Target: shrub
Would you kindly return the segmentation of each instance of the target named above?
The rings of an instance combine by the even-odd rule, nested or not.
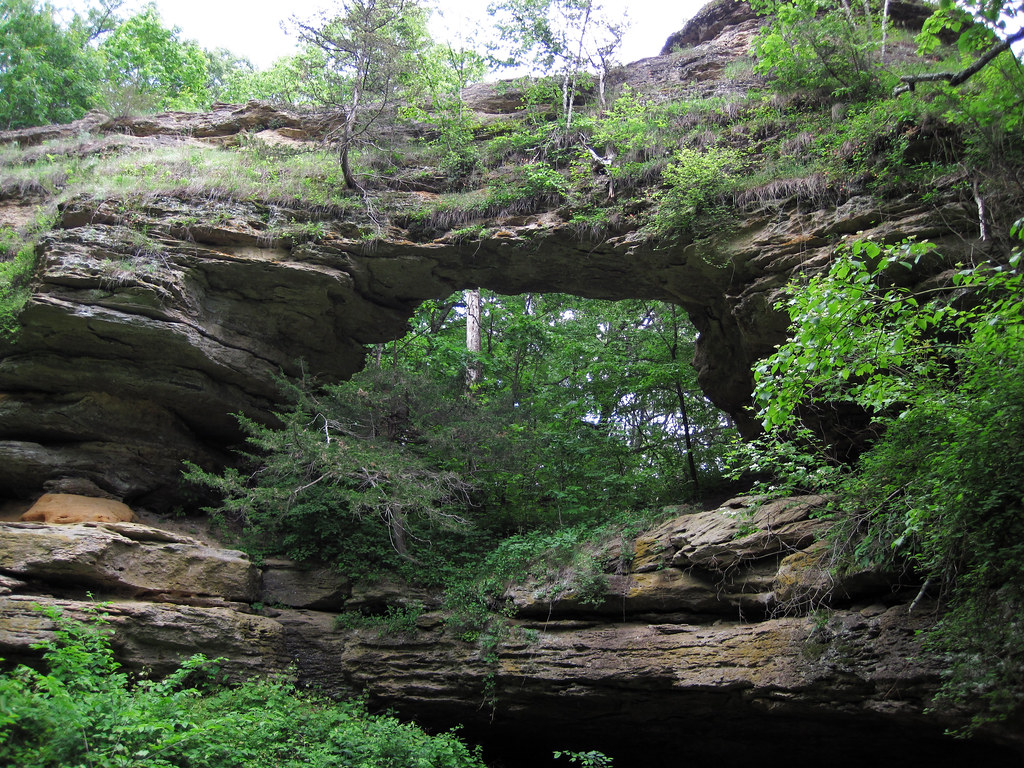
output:
[[[506,211],[515,213],[530,212],[539,208],[557,204],[567,192],[568,184],[564,176],[546,163],[532,162],[518,166],[509,173],[494,180],[489,188],[488,201],[488,212],[496,215]]]
[[[656,236],[667,239],[676,239],[688,236],[699,236],[722,222],[727,213],[724,198],[736,185],[732,174],[740,162],[740,155],[734,150],[712,147],[703,152],[688,148],[680,149],[664,172],[665,189],[660,193],[657,211],[652,225]]]
[[[932,648],[951,655],[951,673],[942,696],[984,704],[975,724],[1006,715],[1024,703],[1020,619],[1024,593],[1024,349],[1024,274],[1020,272],[1021,252],[1014,254],[1006,265],[959,266],[949,287],[916,294],[897,280],[932,252],[927,245],[882,246],[861,242],[804,285],[794,286],[786,307],[794,323],[791,339],[755,369],[757,402],[768,439],[754,448],[798,485],[839,494],[834,540],[845,563],[868,561],[913,569],[923,580],[950,595],[950,609],[929,636]],[[854,408],[864,415],[871,436],[857,462],[825,450],[834,437],[807,427],[826,422],[833,411]],[[1024,221],[1013,228],[1019,237]]]
[[[30,295],[29,281],[37,263],[33,244],[22,244],[17,249],[10,260],[0,261],[0,339],[13,337],[19,327],[18,317]],[[4,249],[4,243],[0,241],[0,250]]]
[[[0,675],[0,765],[56,768],[67,766],[162,768],[221,768],[228,765],[240,768],[329,768],[340,765],[381,766],[427,765],[436,768],[484,768],[479,756],[449,732],[431,736],[390,716],[370,716],[361,701],[335,702],[299,690],[281,679],[254,679],[232,688],[201,684],[215,667],[201,656],[194,656],[163,681],[130,680],[114,660],[106,618],[98,606],[83,623],[63,616],[56,610],[46,611],[57,627],[54,640],[40,644],[48,670],[45,674],[23,666]]]
[[[758,61],[754,68],[755,73],[775,75],[777,87],[783,90],[826,90],[841,98],[860,99],[867,95],[878,82],[876,77],[877,53],[881,46],[881,37],[875,34],[876,20],[870,15],[850,12],[850,5],[840,5],[830,0],[797,0],[793,2],[762,1],[753,3],[756,9],[770,15],[770,21],[754,43]]]

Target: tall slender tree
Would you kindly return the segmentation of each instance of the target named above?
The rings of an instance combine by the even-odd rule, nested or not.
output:
[[[350,152],[354,144],[395,101],[415,70],[414,56],[425,49],[430,39],[426,30],[427,11],[414,0],[340,0],[332,16],[306,21],[293,18],[292,24],[300,40],[309,47],[306,76],[316,102],[340,111],[340,124],[336,136],[345,183],[351,189],[362,189],[351,169]]]
[[[487,9],[496,19],[496,27],[503,41],[510,46],[511,56],[506,63],[519,65],[529,63],[542,73],[554,72],[561,78],[563,115],[567,134],[571,130],[575,102],[584,72],[595,72],[599,79],[599,93],[603,99],[605,75],[610,68],[628,22],[625,17],[617,20],[606,13],[602,4],[596,0],[494,0]]]
[[[466,384],[472,394],[472,388],[480,380],[482,373],[482,368],[479,361],[479,356],[482,350],[481,323],[481,293],[479,288],[465,290],[464,294],[466,305],[466,347],[470,357],[466,372]]]

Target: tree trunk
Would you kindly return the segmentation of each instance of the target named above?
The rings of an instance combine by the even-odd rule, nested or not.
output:
[[[341,161],[343,175],[347,188],[354,190],[362,191],[361,187],[357,182],[351,170],[349,155],[355,131],[355,126],[359,111],[362,92],[361,80],[365,77],[369,62],[362,54],[357,61],[357,74],[353,87],[351,103],[345,117],[342,140]]]
[[[467,309],[466,336],[466,347],[470,357],[466,372],[466,384],[469,389],[479,382],[482,374],[478,357],[482,350],[481,327],[480,321],[481,313],[481,299],[480,288],[465,290],[465,301]]]
[[[582,64],[584,42],[591,14],[592,5],[589,1],[586,6],[584,19],[581,27],[578,47],[573,65],[571,81],[571,86],[565,96],[566,124],[566,134],[570,133],[572,121],[573,110],[577,87],[577,80]]]
[[[881,24],[881,62],[884,66],[886,59],[887,33],[889,13],[890,4],[890,0],[884,0]]]
[[[349,145],[346,141],[341,148],[341,166],[344,180],[347,188],[353,190],[359,190],[360,188],[351,170],[349,158]]]
[[[693,452],[691,433],[691,427],[685,401],[685,396],[680,383],[676,381],[675,386],[684,428],[684,438],[690,475],[694,488],[695,497],[699,492],[699,488],[698,475]]]

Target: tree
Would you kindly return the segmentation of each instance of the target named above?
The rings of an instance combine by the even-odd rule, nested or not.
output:
[[[99,78],[99,58],[88,44],[90,30],[85,20],[76,14],[66,29],[57,22],[53,6],[47,2],[38,5],[34,0],[5,0],[0,7],[0,128],[9,129],[52,123],[64,123],[80,118],[92,104],[95,85]]]
[[[208,108],[211,102],[208,86],[208,58],[196,43],[179,40],[179,30],[165,28],[155,7],[151,5],[116,27],[100,44],[99,49],[105,60],[105,92],[102,97],[103,106],[114,114],[122,114],[141,109],[191,109]]]
[[[277,58],[267,70],[247,70],[243,65],[228,71],[217,97],[223,101],[235,103],[256,99],[287,106],[299,106],[312,104],[312,99],[303,76],[304,67],[300,55]]]
[[[242,473],[230,468],[220,477],[190,466],[189,478],[221,492],[224,502],[216,511],[246,527],[250,545],[263,553],[281,552],[296,559],[317,558],[344,562],[358,572],[381,566],[393,553],[410,560],[429,550],[428,534],[440,526],[462,526],[472,484],[458,473],[439,467],[429,451],[429,439],[419,439],[425,433],[412,410],[407,385],[401,376],[374,380],[372,370],[357,379],[335,387],[316,388],[306,382],[289,388],[295,399],[293,407],[280,415],[284,428],[273,428],[240,418],[251,448],[243,454],[251,472]]]
[[[434,125],[438,135],[429,142],[443,153],[438,165],[446,174],[452,187],[461,188],[467,179],[479,166],[480,154],[474,140],[475,117],[466,107],[462,91],[486,72],[485,59],[468,47],[472,40],[464,37],[460,46],[447,43],[431,45],[418,59],[411,84],[416,97],[406,102],[400,110],[404,119]]]
[[[481,296],[479,288],[465,290],[464,294],[466,309],[466,347],[470,357],[467,365],[466,378],[466,383],[471,392],[473,387],[478,383],[482,374],[481,364],[477,358],[482,350],[481,326],[480,322],[481,310]]]
[[[366,132],[394,101],[415,70],[414,54],[425,49],[428,42],[425,10],[414,0],[340,0],[334,17],[311,21],[292,20],[300,40],[311,49],[306,58],[307,82],[316,102],[339,110],[341,124],[336,137],[344,179],[349,189],[361,189],[351,169],[350,151],[357,138]]]
[[[245,81],[254,75],[255,69],[250,61],[244,57],[239,56],[224,47],[206,52],[208,73],[207,90],[213,101],[231,101],[227,96],[231,83]]]
[[[574,107],[583,73],[594,70],[599,75],[599,94],[603,103],[605,77],[613,62],[614,53],[620,44],[626,25],[625,19],[614,21],[606,14],[602,5],[594,0],[501,0],[490,4],[488,10],[497,20],[496,25],[502,40],[512,46],[510,64],[529,62],[538,70],[545,73],[553,71],[561,78],[562,106],[566,134],[571,130]]]

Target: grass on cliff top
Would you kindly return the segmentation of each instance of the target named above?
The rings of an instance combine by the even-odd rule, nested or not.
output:
[[[100,199],[134,198],[166,194],[184,197],[258,201],[316,209],[345,210],[359,203],[346,189],[335,153],[319,148],[297,151],[277,151],[259,142],[247,142],[234,150],[191,143],[128,145],[122,140],[84,136],[75,141],[62,139],[20,152],[7,146],[0,151],[0,191],[6,197],[39,197],[59,202],[82,195]]]

